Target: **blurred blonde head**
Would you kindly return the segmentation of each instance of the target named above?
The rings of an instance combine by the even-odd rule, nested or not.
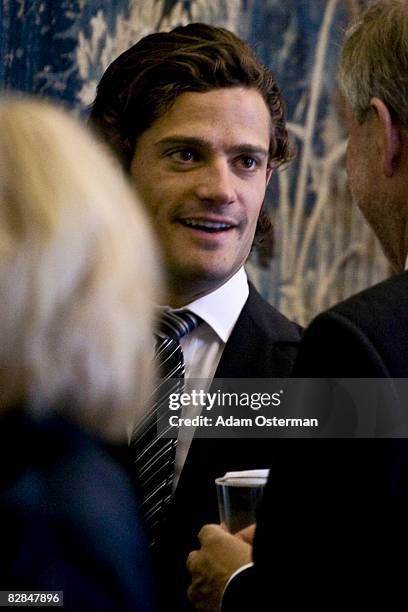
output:
[[[0,103],[0,405],[3,412],[21,402],[36,414],[50,409],[62,411],[77,422],[112,440],[121,439],[127,427],[141,415],[150,386],[152,305],[157,299],[158,259],[146,218],[128,184],[105,150],[72,118],[63,111],[47,103],[32,100],[13,99]]]

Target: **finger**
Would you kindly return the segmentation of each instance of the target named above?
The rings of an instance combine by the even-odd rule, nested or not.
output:
[[[194,568],[197,564],[197,558],[199,554],[199,550],[194,550],[189,553],[189,554],[186,561],[186,566],[187,570],[191,573],[193,573],[194,569]]]
[[[205,524],[201,529],[197,536],[200,543],[201,545],[206,540],[213,535],[219,530],[221,530],[221,529],[220,525],[214,524]]]
[[[190,602],[193,603],[194,603],[194,591],[193,584],[190,584],[190,585],[187,590],[187,596]]]
[[[244,541],[249,544],[252,544],[253,542],[256,526],[256,524],[252,524],[236,533],[235,536],[238,537]]]
[[[194,609],[203,612],[218,612],[219,608],[214,608],[208,598],[205,592],[203,591],[202,586],[200,581],[193,581],[187,590],[187,596],[189,600],[194,607]]]
[[[198,598],[196,587],[194,581],[190,584],[190,585],[187,590],[187,596],[190,602],[194,605],[196,602]]]

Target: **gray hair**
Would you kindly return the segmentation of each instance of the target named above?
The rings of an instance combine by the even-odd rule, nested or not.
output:
[[[341,88],[360,124],[365,121],[370,110],[370,100],[374,97],[380,98],[402,125],[408,126],[408,9],[407,0],[379,0],[369,5],[357,21],[346,33],[342,51],[339,77]]]

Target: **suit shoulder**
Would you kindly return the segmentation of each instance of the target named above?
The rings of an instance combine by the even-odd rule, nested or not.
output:
[[[389,325],[393,326],[402,321],[402,317],[408,310],[408,271],[398,275],[393,276],[377,284],[354,295],[339,303],[317,317],[317,321],[326,317],[349,322],[364,330],[377,329],[384,327],[384,333]]]
[[[306,329],[294,371],[297,377],[308,376],[380,377],[386,376],[407,377],[408,361],[405,356],[405,348],[408,343],[408,325],[406,315],[408,307],[408,272],[386,280],[347,299],[317,316]]]
[[[290,320],[264,299],[250,282],[250,287],[249,296],[245,308],[247,314],[251,317],[254,322],[272,341],[277,342],[299,343],[301,338],[302,331],[302,327],[296,323]]]

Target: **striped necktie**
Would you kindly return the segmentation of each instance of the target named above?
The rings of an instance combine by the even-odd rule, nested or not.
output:
[[[187,309],[175,312],[161,311],[157,333],[155,356],[160,377],[153,394],[153,406],[147,415],[136,427],[131,445],[142,501],[142,510],[150,536],[152,547],[156,544],[166,518],[166,508],[172,497],[172,493],[177,439],[164,437],[170,428],[168,421],[168,400],[171,393],[182,392],[185,366],[180,340],[198,326],[202,320]]]

